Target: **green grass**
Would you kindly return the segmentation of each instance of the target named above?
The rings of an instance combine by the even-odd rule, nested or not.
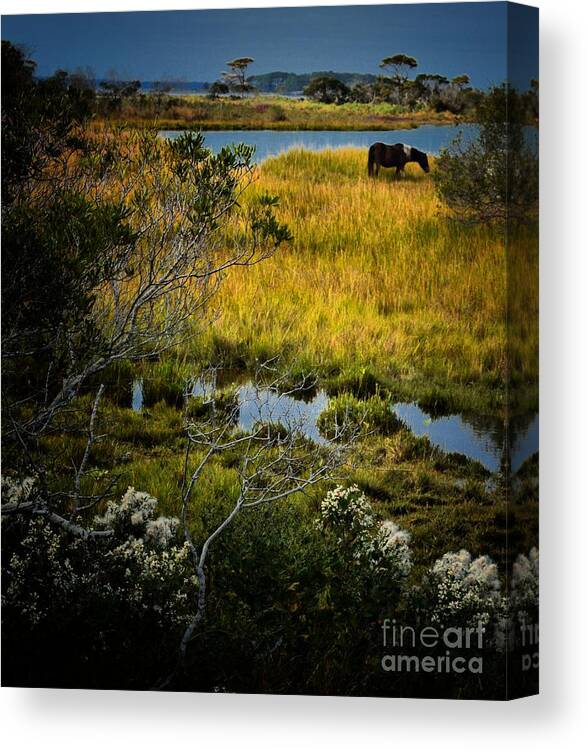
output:
[[[515,552],[532,547],[537,533],[536,457],[530,459],[518,472],[508,508],[509,527],[508,550],[506,536],[507,502],[501,479],[494,477],[480,464],[457,454],[447,454],[431,444],[427,438],[415,436],[400,423],[390,431],[387,423],[380,425],[382,397],[373,395],[367,399],[366,407],[372,419],[372,432],[356,446],[346,465],[342,467],[338,481],[357,484],[368,496],[381,516],[393,519],[411,534],[417,571],[421,571],[446,552],[464,547],[474,554],[488,554],[508,568]],[[162,401],[138,413],[118,406],[106,399],[101,407],[98,430],[107,437],[96,444],[92,451],[89,471],[82,484],[82,493],[96,494],[111,480],[115,480],[113,497],[120,497],[130,484],[158,498],[160,513],[176,516],[180,514],[184,440],[182,412]],[[238,492],[239,448],[213,458],[194,491],[191,512],[193,532],[199,538],[210,515],[227,506]],[[74,468],[80,462],[85,446],[85,436],[55,435],[44,439],[42,447],[50,467],[51,484],[56,489],[71,490]],[[307,522],[311,525],[329,485],[323,483],[290,500],[297,505]],[[83,412],[91,410],[91,397],[84,397],[78,405]],[[358,409],[360,402],[353,397],[346,396]],[[201,454],[196,448],[192,457],[196,462]]]
[[[137,126],[152,126],[155,122],[160,129],[172,130],[190,128],[205,130],[237,129],[242,130],[268,129],[275,130],[382,130],[409,128],[428,123],[445,124],[455,122],[455,117],[447,112],[440,113],[430,110],[411,111],[401,106],[383,103],[377,104],[366,104],[352,103],[340,105],[319,103],[308,100],[297,100],[273,95],[260,95],[241,99],[235,98],[224,98],[213,100],[201,95],[188,95],[180,97],[165,97],[160,101],[151,96],[142,96],[125,100],[120,111],[111,114],[109,118]]]

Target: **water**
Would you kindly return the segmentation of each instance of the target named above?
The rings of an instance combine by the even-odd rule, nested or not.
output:
[[[398,403],[392,407],[398,416],[416,436],[426,436],[432,444],[449,453],[459,453],[477,461],[493,473],[500,469],[503,449],[504,431],[502,423],[497,420],[477,419],[471,415],[466,416],[457,414],[433,419],[415,403]],[[519,469],[526,459],[539,450],[539,415],[534,415],[530,424],[522,429],[514,438],[511,453],[511,468],[514,473]]]
[[[141,411],[143,407],[144,398],[143,387],[143,379],[138,379],[133,381],[132,385],[131,400],[131,408],[135,411]]]
[[[328,405],[329,398],[324,390],[318,390],[309,401],[287,395],[280,394],[270,389],[256,389],[253,384],[249,382],[239,387],[237,393],[239,401],[239,428],[249,433],[257,422],[265,422],[280,423],[287,427],[298,429],[304,435],[318,444],[326,444],[329,442],[321,435],[317,425],[317,421],[320,414]]]
[[[292,148],[299,147],[316,151],[331,148],[337,148],[349,146],[367,148],[373,143],[379,141],[393,144],[399,142],[406,143],[430,154],[438,154],[441,148],[449,145],[461,130],[466,139],[473,138],[477,132],[477,126],[472,124],[464,124],[459,126],[449,125],[425,125],[412,129],[402,129],[383,131],[288,131],[252,130],[208,131],[204,133],[205,145],[215,153],[225,146],[236,143],[245,143],[256,147],[256,161],[261,162],[269,157],[277,155]],[[183,131],[162,131],[159,135],[172,139],[177,138]]]
[[[456,414],[433,418],[416,404],[399,402],[393,405],[392,409],[414,435],[427,437],[433,445],[448,453],[457,453],[479,462],[493,474],[500,470],[504,440],[504,428],[500,420],[480,417],[474,415]],[[268,388],[258,388],[251,381],[235,386],[238,403],[237,427],[246,432],[251,432],[257,422],[269,422],[298,430],[306,437],[320,445],[328,445],[328,440],[321,435],[317,425],[318,416],[329,404],[329,395],[322,389],[307,394],[285,395]],[[528,458],[539,450],[539,415],[534,415],[516,430],[512,441],[511,462],[512,471],[516,472]],[[203,379],[196,379],[192,385],[190,395],[206,400],[211,399],[216,387],[214,383]],[[132,409],[138,412],[143,408],[143,380],[135,380],[132,387]]]

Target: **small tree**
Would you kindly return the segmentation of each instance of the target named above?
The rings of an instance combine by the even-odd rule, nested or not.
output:
[[[232,90],[238,93],[245,94],[255,89],[247,80],[247,69],[255,60],[249,57],[240,57],[226,63],[230,69],[228,72],[223,73],[223,79],[225,84]]]
[[[187,437],[181,491],[180,526],[190,551],[197,580],[194,592],[194,611],[180,640],[177,667],[159,687],[169,685],[184,665],[188,646],[206,614],[208,586],[207,576],[208,560],[211,548],[238,516],[262,507],[277,504],[326,480],[332,480],[340,467],[349,456],[351,448],[365,431],[365,415],[359,416],[353,424],[344,416],[332,435],[331,444],[319,447],[304,436],[304,420],[285,405],[288,397],[302,395],[311,385],[305,380],[293,384],[292,373],[278,374],[276,359],[259,364],[254,374],[249,396],[243,401],[235,395],[224,399],[229,408],[218,408],[216,387],[216,370],[212,370],[206,379],[211,383],[211,392],[200,405],[208,412],[195,419],[190,417],[187,407],[186,433]],[[195,539],[191,530],[194,498],[206,467],[214,457],[234,451],[237,446],[241,456],[233,462],[238,479],[238,491],[227,513],[207,537],[199,541]],[[240,411],[244,402],[256,417],[252,430],[245,434],[238,428]]]
[[[208,97],[212,99],[217,99],[221,96],[229,93],[229,87],[226,82],[218,80],[211,84],[208,90]]]
[[[383,58],[379,65],[383,69],[392,71],[394,80],[401,83],[406,82],[410,70],[415,68],[418,66],[418,62],[415,58],[402,53]]]
[[[451,81],[452,84],[456,86],[461,90],[470,84],[470,78],[467,74],[463,74],[454,77]]]
[[[515,90],[506,85],[494,88],[484,97],[478,109],[479,135],[474,141],[467,141],[461,133],[448,148],[443,150],[437,160],[437,167],[433,175],[439,196],[447,205],[456,219],[470,223],[500,223],[504,225],[526,221],[535,217],[538,201],[538,158],[535,144],[530,142],[524,131],[525,113],[522,98]]]
[[[327,76],[321,76],[311,80],[304,90],[304,95],[322,103],[330,103],[341,104],[349,100],[350,94],[350,90],[345,84],[335,77]]]

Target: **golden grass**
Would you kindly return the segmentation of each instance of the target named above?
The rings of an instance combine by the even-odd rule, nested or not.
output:
[[[398,180],[389,172],[372,181],[366,175],[366,151],[352,148],[315,153],[295,149],[262,164],[256,184],[247,193],[248,201],[267,191],[280,197],[279,217],[293,230],[294,241],[257,267],[232,270],[222,287],[220,303],[222,315],[210,335],[253,356],[283,353],[299,365],[330,371],[369,367],[386,376],[500,386],[505,372],[507,269],[503,234],[494,229],[460,226],[447,218],[437,200],[430,175],[423,174],[417,165],[408,165],[406,178]],[[533,235],[523,245],[524,252],[534,253]],[[523,342],[528,347],[536,345],[536,340]]]

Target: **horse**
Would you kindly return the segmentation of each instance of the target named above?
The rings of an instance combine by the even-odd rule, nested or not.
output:
[[[375,166],[375,176],[378,176],[380,166],[387,168],[396,167],[396,175],[400,175],[403,173],[405,166],[408,162],[417,162],[426,174],[430,171],[427,154],[415,148],[408,145],[399,143],[392,145],[377,142],[370,146],[368,157],[368,174],[370,177],[374,176],[374,164]]]

